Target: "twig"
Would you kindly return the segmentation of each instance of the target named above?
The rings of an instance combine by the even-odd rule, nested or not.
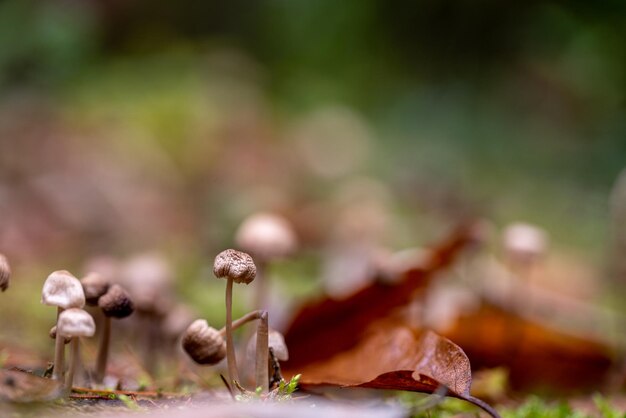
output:
[[[235,397],[233,393],[232,389],[229,384],[225,377],[221,374],[220,373],[220,377],[230,395],[233,400],[235,400]]]

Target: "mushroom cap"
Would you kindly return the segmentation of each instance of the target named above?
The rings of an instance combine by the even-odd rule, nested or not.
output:
[[[280,258],[290,255],[297,249],[297,238],[289,222],[281,216],[269,213],[258,213],[245,219],[236,232],[235,241],[239,247],[255,256],[265,260]]]
[[[548,245],[548,237],[546,232],[540,228],[526,223],[512,223],[504,229],[502,237],[504,248],[511,257],[522,259],[526,259],[539,257],[545,253]]]
[[[286,361],[289,359],[289,355],[287,347],[285,342],[284,337],[281,333],[271,328],[268,332],[268,345],[272,350],[277,360],[282,361]],[[255,353],[256,349],[256,331],[250,340],[248,344],[247,350],[247,354],[249,358],[254,358]]]
[[[172,301],[172,285],[174,277],[171,267],[166,259],[158,253],[143,253],[135,256],[129,259],[124,265],[121,272],[124,287],[128,292],[132,300],[137,311],[152,315],[162,316],[166,314],[171,307]]]
[[[87,305],[93,306],[97,306],[99,298],[107,292],[110,286],[110,282],[98,273],[94,272],[90,272],[84,277],[80,281],[82,285]]]
[[[228,249],[218,254],[215,259],[213,271],[216,277],[221,278],[232,278],[234,282],[248,284],[252,282],[256,276],[256,267],[252,258],[249,254],[232,249]]]
[[[49,335],[51,339],[56,339],[57,333],[57,327],[56,325],[52,327],[49,332]],[[64,344],[68,344],[71,340],[71,338],[69,337],[64,337]]]
[[[56,271],[49,275],[44,284],[42,291],[42,296],[41,303],[52,306],[56,306],[64,309],[75,308],[82,308],[85,304],[85,297],[82,285],[79,280],[66,270]]]
[[[109,317],[122,318],[126,317],[132,314],[134,310],[134,305],[129,295],[120,285],[114,284],[109,288],[108,292],[99,298],[98,305],[102,310],[105,316]]]
[[[57,331],[60,335],[68,337],[90,337],[94,335],[95,331],[95,324],[91,315],[82,309],[78,308],[71,308],[63,311],[59,316],[57,324]]]
[[[218,330],[209,326],[206,320],[202,319],[198,319],[192,323],[182,335],[182,346],[185,351],[196,363],[206,365],[216,364],[226,357],[226,343]]]
[[[0,254],[0,289],[2,292],[6,291],[9,286],[11,274],[11,270],[7,258],[2,254]]]

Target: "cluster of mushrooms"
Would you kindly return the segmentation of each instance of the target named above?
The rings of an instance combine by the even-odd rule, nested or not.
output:
[[[178,336],[182,348],[193,361],[201,365],[214,365],[226,359],[228,370],[228,385],[244,391],[239,375],[232,332],[253,320],[257,322],[256,333],[248,346],[248,352],[254,355],[254,390],[266,393],[281,380],[279,361],[288,360],[288,353],[281,333],[269,329],[267,303],[267,285],[257,286],[256,309],[235,320],[232,317],[232,295],[234,283],[250,284],[256,278],[258,284],[265,280],[264,273],[268,262],[292,252],[296,244],[295,236],[286,221],[278,216],[270,214],[258,214],[251,217],[242,224],[236,236],[237,245],[255,256],[257,265],[250,254],[232,249],[225,250],[216,256],[213,268],[215,276],[226,280],[226,324],[219,330],[209,326],[205,319],[196,319]],[[100,340],[95,364],[89,375],[92,382],[101,387],[105,381],[111,336],[111,318],[126,318],[135,312],[140,328],[150,329],[150,324],[145,319],[154,314],[151,307],[158,297],[158,283],[147,284],[155,293],[145,292],[143,298],[135,296],[132,279],[125,287],[112,281],[108,274],[90,272],[80,280],[66,270],[59,270],[50,274],[44,282],[41,299],[41,303],[58,308],[56,324],[50,331],[50,337],[55,340],[54,360],[51,377],[62,382],[66,394],[70,393],[78,370],[83,367],[80,355],[80,338],[93,337],[98,323]],[[163,270],[147,262],[145,258],[133,262],[126,274],[132,278],[135,271],[146,276],[146,265],[151,265],[152,273],[148,277],[161,277]],[[9,286],[11,271],[6,257],[0,253],[0,290],[4,292]],[[70,344],[70,359],[66,371],[65,362],[65,344]],[[147,335],[146,345],[153,350],[155,344]],[[84,309],[86,305],[93,307],[92,315]]]

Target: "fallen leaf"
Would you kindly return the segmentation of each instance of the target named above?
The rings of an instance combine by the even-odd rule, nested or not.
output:
[[[336,354],[354,347],[361,339],[363,333],[371,323],[389,314],[394,308],[405,305],[415,297],[416,293],[426,288],[430,280],[435,274],[451,264],[465,246],[474,240],[474,230],[470,224],[459,228],[433,249],[429,258],[422,267],[412,269],[404,273],[402,280],[393,284],[377,281],[347,298],[338,300],[327,298],[305,305],[295,316],[285,334],[286,343],[289,348],[290,360],[283,365],[287,369],[295,370],[313,362],[326,359]]]
[[[0,370],[0,400],[4,401],[19,402],[36,402],[47,401],[55,399],[61,395],[62,388],[62,384],[58,381],[37,376],[23,371],[13,370]]]
[[[498,416],[497,412],[484,402],[470,395],[471,377],[471,369],[469,360],[461,348],[449,340],[430,331],[420,333],[406,326],[392,325],[384,321],[377,323],[359,345],[352,349],[339,354],[326,361],[314,363],[303,369],[300,384],[304,387],[326,386],[359,387],[379,389],[402,390],[429,393],[439,393],[444,386],[447,395],[468,401],[480,407],[494,417]]]
[[[612,367],[611,348],[600,342],[568,334],[522,318],[501,308],[485,304],[480,310],[460,317],[451,328],[444,330],[442,334],[458,343],[467,354],[474,367],[478,369],[505,366],[509,371],[509,382],[514,390],[529,390],[548,387],[556,389],[560,392],[587,390],[594,391],[605,381]]]

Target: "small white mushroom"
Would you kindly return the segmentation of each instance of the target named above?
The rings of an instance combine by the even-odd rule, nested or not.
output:
[[[235,236],[235,243],[243,250],[250,254],[256,260],[257,272],[255,287],[255,309],[268,309],[268,283],[266,273],[268,263],[289,256],[297,250],[297,238],[289,221],[283,217],[272,213],[257,213],[246,218],[239,227]]]
[[[59,315],[66,309],[75,308],[82,308],[85,304],[85,295],[80,281],[67,271],[63,270],[61,271],[56,271],[49,275],[44,284],[42,291],[41,303],[48,305],[57,307],[57,328]],[[55,343],[55,358],[53,372],[53,379],[62,379],[64,372],[64,338],[57,332]]]
[[[85,295],[81,284],[79,280],[66,270],[56,271],[49,275],[43,286],[41,303],[52,306],[55,306],[63,309],[76,308],[82,308],[85,304]]]
[[[243,250],[251,254],[258,261],[262,259],[266,261],[287,256],[293,253],[297,247],[297,238],[289,222],[281,216],[269,213],[259,213],[246,218],[242,223],[236,232],[235,241],[238,246]]]
[[[65,383],[65,389],[68,394],[72,387],[74,375],[78,365],[79,357],[79,337],[90,337],[94,335],[95,331],[95,324],[93,318],[84,310],[77,308],[72,308],[62,311],[58,318],[57,331],[57,336],[72,338],[71,347],[71,361]]]
[[[513,223],[506,227],[503,232],[502,237],[503,246],[507,257],[512,262],[522,264],[527,264],[532,263],[545,254],[548,244],[548,237],[546,232],[540,228],[526,223]]]

